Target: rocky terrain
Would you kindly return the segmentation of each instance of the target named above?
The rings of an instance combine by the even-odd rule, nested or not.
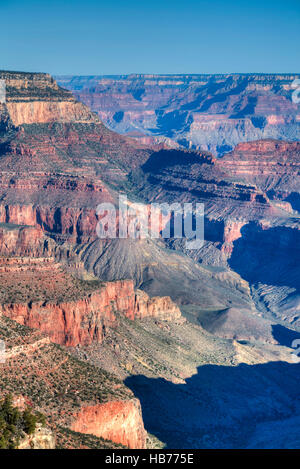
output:
[[[72,91],[76,98],[90,107],[108,127],[120,133],[130,135],[145,142],[163,142],[168,145],[180,145],[186,148],[194,148],[211,151],[216,155],[221,155],[233,149],[238,143],[270,138],[282,140],[300,140],[300,117],[298,105],[292,102],[292,83],[300,75],[278,74],[179,75],[131,75],[124,76],[62,76],[57,78],[59,84]]]
[[[205,207],[205,219],[204,223],[205,243],[201,249],[192,251],[186,250],[181,240],[167,240],[167,245],[173,249],[180,250],[203,264],[226,269],[231,268],[250,284],[252,298],[256,304],[269,318],[273,317],[298,326],[298,299],[300,283],[298,266],[299,258],[299,214],[296,203],[300,190],[298,143],[267,141],[239,144],[234,151],[219,159],[214,159],[205,153],[193,152],[183,152],[179,150],[161,150],[151,155],[147,162],[130,176],[137,181],[137,193],[148,200],[158,202],[202,202]]]
[[[226,154],[223,158],[218,161],[219,167],[231,175],[236,180],[241,180],[248,183],[253,184],[266,193],[271,200],[273,200],[276,205],[293,214],[293,209],[296,213],[300,211],[299,198],[300,147],[300,143],[296,142],[292,143],[273,140],[265,140],[261,141],[241,144],[237,145],[233,152]]]
[[[5,363],[1,365],[1,379],[0,386],[1,394],[11,393],[16,396],[24,396],[34,408],[43,412],[52,426],[60,425],[80,433],[91,433],[133,448],[145,448],[146,437],[139,402],[128,389],[118,380],[110,374],[76,360],[56,345],[51,344],[49,338],[16,323],[1,315],[0,320],[0,330],[1,338],[6,344],[6,358]],[[126,407],[126,414],[122,411]]]
[[[268,140],[243,143],[220,159],[202,147],[186,150],[165,140],[150,141],[121,136],[106,128],[97,116],[54,81],[49,75],[0,72],[7,85],[7,101],[0,109],[0,338],[6,345],[6,362],[1,364],[0,393],[21,394],[46,415],[60,447],[106,447],[120,444],[132,448],[160,445],[171,447],[246,447],[272,444],[264,440],[263,429],[284,421],[293,429],[300,414],[297,394],[299,372],[291,344],[299,335],[299,202],[299,143]],[[205,242],[200,249],[186,250],[185,241],[176,238],[144,239],[99,239],[96,232],[98,220],[97,205],[103,201],[117,206],[119,193],[127,195],[129,203],[180,202],[205,203]],[[249,78],[221,76],[194,86],[210,94],[204,100],[208,109],[231,103],[232,111],[238,112],[239,92],[245,107],[251,87],[272,99],[275,92],[268,77]],[[280,128],[297,129],[294,105],[289,100],[291,76],[279,76],[278,107],[287,120]],[[174,77],[162,84],[174,102]],[[279,445],[287,447],[295,442],[278,432],[276,436]],[[144,95],[136,93],[137,102]]]

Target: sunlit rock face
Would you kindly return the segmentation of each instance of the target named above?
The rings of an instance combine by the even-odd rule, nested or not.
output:
[[[120,401],[112,401],[102,404],[91,406],[87,406],[82,408],[75,417],[74,421],[71,428],[77,432],[93,434],[122,444],[130,448],[137,449],[146,449],[146,434],[142,418],[141,406],[137,399],[131,399]]]
[[[0,79],[5,80],[6,88],[6,103],[9,114],[13,124],[17,126],[22,124],[43,123],[59,121],[60,122],[97,122],[96,116],[80,103],[76,102],[72,95],[68,91],[61,89],[50,75],[41,73],[3,72],[0,71]]]
[[[68,76],[58,77],[58,83],[72,92],[76,98],[91,107],[108,127],[121,133],[142,138],[144,134],[156,139],[164,137],[185,147],[212,151],[215,155],[221,155],[229,151],[238,143],[266,138],[273,138],[287,140],[297,140],[300,136],[300,114],[298,105],[292,102],[292,83],[299,75],[278,74],[187,75],[132,75],[125,76],[111,76],[107,77],[95,76]]]

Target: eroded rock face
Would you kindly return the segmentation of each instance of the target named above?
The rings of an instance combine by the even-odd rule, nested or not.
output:
[[[87,239],[97,237],[96,228],[98,220],[96,213],[96,209],[92,209],[79,207],[64,207],[32,205],[18,205],[12,205],[0,206],[0,219],[4,225],[3,228],[5,228],[5,224],[18,225],[27,225],[30,227],[22,229],[22,236],[26,238],[26,233],[32,233],[32,244],[39,233],[45,232],[54,236],[59,240],[66,239],[73,243],[86,241]],[[6,239],[9,240],[8,230],[6,230]],[[37,230],[35,235],[33,227]],[[106,200],[110,200],[109,194]],[[14,235],[11,233],[11,240]],[[20,244],[21,240],[15,244]]]
[[[137,290],[135,297],[135,301],[134,312],[132,316],[128,315],[132,320],[136,317],[141,318],[148,317],[152,317],[160,319],[173,321],[173,322],[182,320],[180,309],[178,307],[168,296],[164,297],[154,297],[150,298],[148,294],[141,290]]]
[[[146,449],[146,433],[144,427],[141,410],[140,402],[136,399],[119,401],[113,401],[92,406],[85,406],[75,415],[75,419],[71,427],[75,432],[87,433],[102,437],[109,440],[120,443],[133,449]]]
[[[33,257],[41,255],[45,250],[49,256],[51,252],[51,240],[46,240],[46,239],[40,226],[23,226],[4,223],[0,223],[0,251],[2,256],[8,255],[21,256],[29,256]]]
[[[22,450],[27,449],[36,449],[41,450],[45,449],[47,450],[51,449],[55,449],[56,439],[55,441],[55,436],[51,429],[40,424],[37,424],[35,432],[31,435],[26,435],[20,442],[17,448]]]
[[[221,250],[228,255],[232,254],[233,246],[233,242],[242,236],[241,232],[241,228],[246,224],[246,221],[232,220],[230,220],[225,224],[224,229],[224,233],[223,242]]]
[[[233,152],[227,154],[217,162],[218,167],[227,173],[235,177],[249,183],[254,184],[273,198],[287,198],[291,193],[300,191],[300,142],[287,142],[272,140],[264,140],[255,142],[241,143],[235,148]]]
[[[6,86],[6,99],[8,112],[13,123],[16,127],[22,124],[42,123],[58,121],[69,122],[75,121],[80,122],[97,122],[97,117],[80,103],[76,102],[72,95],[59,87],[50,75],[41,73],[37,74],[10,72],[0,72],[0,79],[5,80]]]

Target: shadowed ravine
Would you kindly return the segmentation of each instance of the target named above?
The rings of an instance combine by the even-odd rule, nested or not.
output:
[[[185,380],[187,384],[174,384],[164,379],[151,379],[140,375],[127,378],[124,383],[132,389],[141,402],[146,429],[165,443],[167,448],[214,448],[281,447],[285,448],[296,447],[300,444],[299,430],[295,432],[295,419],[300,423],[300,403],[299,396],[300,374],[300,365],[281,362],[270,362],[266,364],[252,365],[241,364],[235,367],[208,365],[198,367],[198,373]],[[272,426],[281,428],[272,435]],[[265,429],[269,426],[270,435]]]

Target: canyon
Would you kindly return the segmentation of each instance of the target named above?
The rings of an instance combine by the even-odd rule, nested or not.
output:
[[[93,97],[84,84],[84,79],[92,88],[97,77],[59,81],[75,93],[62,89],[50,75],[0,71],[0,79],[6,80],[6,101],[0,109],[0,337],[6,343],[7,361],[2,367],[0,391],[22,394],[44,413],[61,441],[70,446],[70,439],[80,445],[116,445],[138,448],[159,444],[169,447],[215,447],[259,445],[263,426],[280,420],[289,422],[300,415],[297,394],[299,364],[293,362],[292,339],[299,337],[299,233],[300,161],[297,108],[290,100],[290,84],[295,75],[261,76],[169,77],[136,77],[102,78],[95,89],[101,98]],[[194,250],[185,249],[185,240],[175,238],[143,239],[99,239],[96,232],[98,203],[106,202],[117,207],[119,193],[128,195],[128,203],[205,203],[204,246]],[[146,113],[145,99],[149,99],[149,107],[166,108],[163,112],[154,111],[156,121],[150,125],[173,128],[172,132],[151,133],[139,128],[139,136],[120,127],[128,118],[135,126],[135,115],[119,109],[107,111],[106,106],[127,105],[128,87],[140,110],[139,118],[143,126]],[[228,132],[226,139],[216,125],[217,141],[207,128],[202,142],[188,141],[193,123],[208,111],[218,116],[219,125]],[[258,133],[234,133],[233,129],[251,122]],[[263,392],[265,378],[275,399],[269,399]],[[119,113],[114,119],[120,126],[110,125],[106,112]],[[120,135],[104,126],[102,120],[111,127],[126,135]],[[238,386],[242,387],[232,397],[229,391]],[[278,376],[285,375],[285,383],[280,386]],[[106,91],[114,89],[115,99]],[[91,110],[84,104],[90,98]],[[237,136],[228,142],[229,133]],[[171,103],[179,112],[170,110]]]
[[[293,81],[299,78],[299,74],[239,74],[193,75],[182,74],[174,75],[144,75],[133,74],[110,76],[60,76],[56,77],[60,85],[72,91],[78,100],[89,106],[109,128],[122,134],[129,135],[138,140],[159,143],[193,149],[208,150],[217,155],[221,155],[233,149],[238,143],[269,138],[281,140],[299,140],[300,118],[298,105],[292,102]]]

